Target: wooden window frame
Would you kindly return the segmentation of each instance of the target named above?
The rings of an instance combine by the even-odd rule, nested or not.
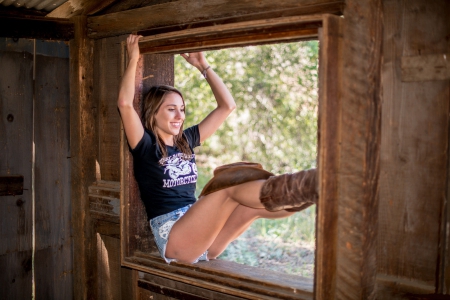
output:
[[[341,36],[339,29],[331,30],[330,26],[341,27],[341,18],[333,15],[323,14],[317,15],[286,17],[211,26],[158,34],[141,38],[140,47],[143,56],[138,65],[135,102],[139,102],[143,93],[142,80],[145,76],[139,71],[146,62],[152,64],[153,56],[144,57],[148,54],[162,55],[163,64],[174,64],[168,57],[177,53],[284,42],[291,42],[316,39],[320,39],[319,102],[319,140],[318,159],[320,200],[317,206],[315,269],[315,284],[327,285],[332,282],[332,276],[327,274],[336,264],[335,246],[337,209],[335,180],[330,175],[337,166],[339,138],[338,132],[339,111],[336,112],[339,80],[335,78],[340,69],[337,64],[328,65],[328,59],[337,59],[340,54],[337,50]],[[282,299],[313,299],[313,281],[299,276],[289,275],[280,278],[264,270],[219,260],[194,264],[172,263],[168,265],[160,257],[154,245],[146,217],[132,173],[132,159],[122,128],[121,141],[121,210],[120,214],[121,226],[121,262],[122,266],[196,286],[244,298],[255,299],[277,298]],[[127,64],[125,43],[122,43],[123,63],[123,72]],[[140,279],[139,283],[144,287],[146,279]],[[155,71],[153,76],[160,76]],[[333,118],[326,118],[330,114]],[[170,77],[174,75],[165,73]]]

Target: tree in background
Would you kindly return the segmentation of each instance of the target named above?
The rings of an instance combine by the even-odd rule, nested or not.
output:
[[[213,70],[218,73],[230,90],[235,99],[237,107],[220,129],[195,152],[199,171],[198,193],[212,176],[212,171],[216,166],[239,161],[249,161],[261,163],[265,169],[277,174],[315,167],[317,152],[317,128],[318,82],[318,41],[288,43],[208,51],[206,57]],[[199,73],[177,55],[175,59],[175,86],[181,90],[186,100],[186,127],[199,123],[215,106],[215,101],[207,83]],[[264,236],[275,226],[284,232],[275,232],[278,237],[282,235],[289,239],[292,235],[292,230],[298,231],[297,225],[306,223],[302,220],[295,222],[302,215],[296,214],[288,220],[270,221],[271,227],[266,221],[258,220],[252,228]],[[314,230],[314,218],[308,231]],[[314,234],[309,233],[309,239],[314,239]],[[310,209],[309,215],[314,216]]]

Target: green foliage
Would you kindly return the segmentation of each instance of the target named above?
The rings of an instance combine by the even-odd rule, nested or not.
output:
[[[207,61],[229,88],[237,104],[237,108],[215,134],[206,141],[196,151],[197,164],[199,170],[198,189],[199,193],[211,176],[214,168],[223,164],[241,161],[261,162],[265,169],[277,174],[315,167],[317,151],[318,41],[305,42],[268,45],[210,51],[206,53]],[[197,124],[217,106],[208,84],[199,72],[177,55],[175,59],[175,86],[182,91],[186,100],[186,127]],[[249,231],[258,234],[251,239],[264,241],[277,240],[277,245],[294,244],[301,240],[312,245],[314,241],[314,230],[315,208],[311,208],[304,213],[298,213],[284,220],[257,220]],[[261,257],[250,251],[250,244],[234,242],[221,257],[256,266]],[[296,268],[291,266],[291,273]]]

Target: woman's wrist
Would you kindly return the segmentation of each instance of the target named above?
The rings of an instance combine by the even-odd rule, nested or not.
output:
[[[202,70],[201,71],[202,74],[205,79],[207,78],[207,73],[210,68],[211,70],[211,68],[209,65],[207,66]]]

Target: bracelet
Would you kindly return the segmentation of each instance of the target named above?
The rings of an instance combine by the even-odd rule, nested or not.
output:
[[[210,69],[210,66],[207,67],[201,72],[205,79],[207,78],[207,70]]]

